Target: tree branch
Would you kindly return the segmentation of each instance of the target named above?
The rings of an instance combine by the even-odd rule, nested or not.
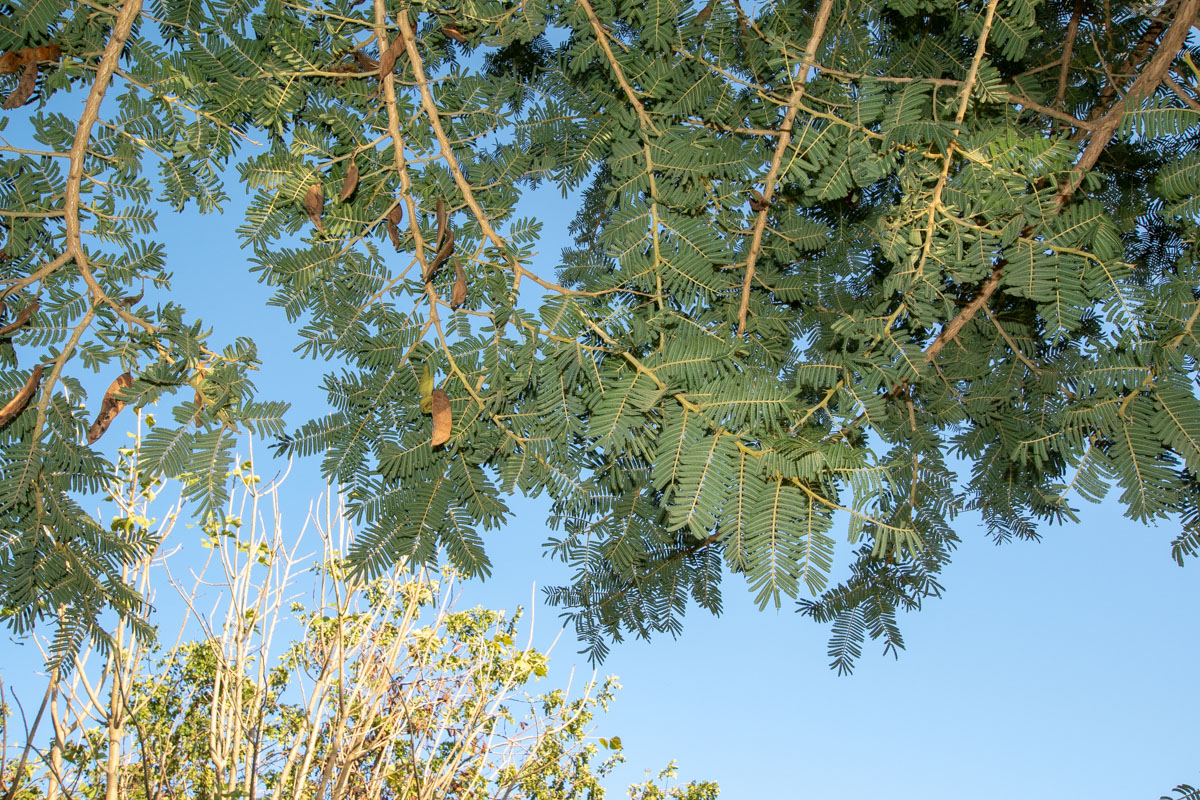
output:
[[[543,288],[563,294],[583,294],[543,279],[526,268],[511,254],[509,245],[493,228],[488,216],[475,197],[473,190],[462,171],[440,119],[440,115],[432,95],[417,46],[415,36],[406,14],[401,13],[398,21],[420,94],[421,106],[429,119],[442,153],[456,185],[463,196],[464,201],[476,219],[484,236],[505,255],[514,273],[513,291],[514,299],[518,291],[521,278],[527,276]]]
[[[799,65],[794,89],[788,100],[787,109],[780,128],[780,134],[764,184],[761,206],[757,213],[748,252],[738,311],[738,336],[744,336],[746,332],[750,294],[771,200],[774,194],[782,159],[792,138],[792,127],[798,112],[798,105],[805,92],[811,66],[815,63],[816,53],[832,11],[833,0],[822,0],[802,59]],[[585,4],[587,0],[579,0]]]
[[[646,129],[656,134],[660,133],[650,119],[643,105],[628,81],[608,42],[608,35],[599,20],[589,0],[578,0],[588,18],[598,42],[608,61],[620,86],[633,106],[641,124]]]
[[[1068,26],[1062,59],[1058,79],[1058,84],[1054,101],[1050,104],[1055,109],[1062,105],[1064,101],[1067,81],[1069,74],[1070,64],[1073,54],[1073,48],[1082,14],[1082,0],[1075,0],[1072,16]]]

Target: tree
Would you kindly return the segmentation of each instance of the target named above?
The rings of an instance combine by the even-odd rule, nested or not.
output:
[[[762,606],[797,598],[804,613],[833,626],[832,664],[848,671],[867,636],[902,648],[896,615],[940,593],[937,577],[957,542],[953,516],[975,508],[998,540],[1033,537],[1115,486],[1134,520],[1181,519],[1172,553],[1180,561],[1200,548],[1196,223],[1200,55],[1188,41],[1200,0],[1097,4],[1087,0],[895,0],[689,4],[564,0],[249,2],[61,3],[8,0],[2,39],[11,107],[26,107],[33,144],[5,146],[6,300],[23,371],[7,371],[0,499],[5,514],[4,593],[14,627],[66,606],[74,642],[106,604],[135,608],[115,569],[138,545],[96,528],[72,494],[93,489],[105,462],[81,440],[88,419],[65,367],[70,359],[129,375],[112,400],[142,405],[192,387],[145,444],[149,470],[210,476],[189,489],[201,514],[218,508],[237,430],[277,437],[282,453],[321,456],[324,475],[344,488],[361,531],[349,558],[366,578],[403,559],[428,564],[441,548],[465,575],[488,574],[482,533],[506,519],[505,492],[550,495],[557,532],[548,550],[574,567],[572,584],[551,590],[596,658],[623,635],[677,630],[689,601],[718,612],[723,571],[741,573]],[[329,414],[284,432],[282,404],[255,399],[245,373],[256,357],[247,340],[217,351],[168,294],[150,303],[140,285],[166,286],[165,250],[138,239],[152,228],[152,196],[176,208],[219,209],[226,163],[253,195],[241,236],[308,356],[329,360]],[[545,181],[584,197],[557,277],[531,268],[538,223],[515,215],[521,188]],[[847,575],[831,576],[838,515],[854,556]],[[75,120],[44,105],[68,86],[88,96]]]
[[[605,711],[620,687],[614,679],[534,693],[532,684],[548,674],[549,655],[515,641],[520,613],[457,608],[454,570],[409,572],[402,564],[369,583],[350,575],[341,553],[349,530],[337,516],[335,492],[318,499],[302,529],[281,517],[280,481],[263,484],[248,461],[234,467],[226,482],[230,501],[202,532],[211,557],[191,587],[178,582],[180,560],[196,561],[169,538],[179,506],[158,521],[149,516],[164,505],[153,501],[171,486],[146,475],[137,448],[124,448],[111,488],[112,527],[148,530],[157,543],[124,577],[148,596],[156,593],[161,610],[140,620],[175,636],[173,647],[135,635],[127,623],[118,625],[107,650],[74,653],[71,668],[51,671],[42,704],[50,735],[25,728],[23,743],[5,707],[0,715],[0,791],[22,800],[88,797],[118,799],[263,797],[275,800],[372,800],[446,798],[457,800],[603,800],[603,779],[624,756],[619,737],[595,739],[590,733],[596,714]],[[634,787],[640,797],[715,800],[717,784],[697,781],[669,788],[664,783],[676,775],[673,764],[654,781]],[[162,596],[167,589],[180,592],[176,604]]]

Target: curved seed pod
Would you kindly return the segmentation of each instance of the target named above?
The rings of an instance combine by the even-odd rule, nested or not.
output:
[[[30,62],[23,69],[17,85],[9,95],[1,107],[6,110],[16,109],[24,105],[32,95],[36,87],[38,69],[36,63]]]
[[[39,301],[35,299],[33,302],[23,308],[12,322],[0,328],[0,336],[4,336],[12,333],[26,324],[39,307]]]
[[[403,206],[398,201],[389,212],[385,220],[385,224],[387,232],[392,243],[395,248],[399,249],[401,245],[400,231],[398,227],[403,218]]]
[[[452,291],[451,298],[451,308],[456,309],[464,303],[466,298],[467,290],[465,275],[461,265],[456,259],[454,263],[455,275],[455,280]]]
[[[89,444],[94,444],[105,432],[127,403],[117,398],[117,394],[123,389],[132,385],[133,381],[131,374],[127,372],[115,379],[106,391],[98,415],[88,431],[87,440]]]
[[[420,409],[423,413],[428,414],[432,412],[432,396],[434,389],[434,378],[427,364],[422,366],[422,371],[419,379]]]
[[[441,246],[430,263],[427,271],[423,277],[426,283],[430,282],[443,263],[452,255],[454,247],[453,229],[447,228],[445,238]]]
[[[359,170],[356,161],[352,160],[349,168],[346,174],[340,194],[339,201],[345,203],[353,194],[357,187],[359,178]]]
[[[441,388],[433,390],[432,399],[433,430],[431,440],[431,446],[436,447],[443,444],[449,440],[452,426],[452,416],[449,397],[445,391]]]
[[[323,188],[319,182],[311,185],[307,190],[304,202],[305,209],[311,221],[315,225],[319,232],[323,233],[323,226],[321,218],[323,210]]]
[[[27,65],[39,62],[56,62],[61,61],[61,47],[56,42],[49,45],[6,52],[0,56],[0,74],[8,74],[16,72]]]
[[[752,189],[749,204],[751,209],[754,213],[758,213],[769,207],[769,203],[757,189]]]
[[[4,426],[22,412],[28,404],[40,385],[43,369],[40,364],[33,368],[30,376],[16,396],[0,409],[0,426]]]
[[[454,24],[447,24],[442,26],[441,31],[446,37],[460,43],[467,43],[467,38]]]

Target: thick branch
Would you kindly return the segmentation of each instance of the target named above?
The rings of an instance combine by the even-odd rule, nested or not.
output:
[[[564,294],[581,294],[572,290],[546,280],[528,270],[511,254],[508,244],[493,228],[488,216],[475,197],[473,190],[462,171],[440,119],[440,115],[430,89],[417,46],[414,32],[406,15],[401,13],[398,21],[419,91],[422,107],[429,119],[442,153],[456,185],[463,196],[464,201],[475,217],[484,236],[505,255],[514,273],[514,297],[518,289],[521,278],[527,276],[544,288]]]
[[[409,229],[413,236],[415,257],[423,272],[425,271],[424,250],[424,241],[419,226],[415,201],[411,193],[411,183],[407,167],[405,152],[405,140],[401,137],[398,112],[396,106],[395,79],[394,72],[390,71],[382,75],[381,83],[388,120],[388,133],[393,143],[394,165],[400,180],[400,192],[408,213]],[[388,39],[387,30],[386,5],[384,0],[374,0],[374,30],[380,53],[388,52],[393,45]],[[400,13],[401,18],[406,17],[406,13]],[[408,39],[408,34],[400,34]]]
[[[84,173],[84,161],[93,128],[99,118],[100,109],[133,26],[141,11],[143,0],[127,0],[120,9],[97,68],[95,77],[78,124],[73,144],[69,152],[70,165],[65,186],[64,219],[66,230],[66,252],[75,263],[95,302],[108,304],[124,322],[153,331],[152,326],[129,312],[105,293],[92,274],[87,256],[82,245],[80,213],[81,209],[81,186]]]
[[[822,0],[795,81],[795,88],[789,98],[787,110],[780,128],[780,134],[768,173],[764,181],[761,206],[758,210],[749,247],[738,312],[738,335],[743,336],[746,331],[750,294],[771,200],[774,194],[781,164],[792,137],[792,127],[798,112],[798,105],[804,94],[810,70],[815,62],[817,50],[832,10],[832,0]]]
[[[984,308],[1000,284],[1002,272],[1002,266],[997,266],[976,295],[954,318],[949,321],[937,337],[926,349],[925,353],[928,360],[934,361],[946,345],[953,340],[980,310]]]
[[[578,0],[588,18],[598,42],[606,56],[618,82],[635,110],[640,122],[645,129],[657,134],[658,130],[650,119],[643,105],[628,81],[608,42],[608,36],[588,0]]]
[[[1066,202],[1078,187],[1084,176],[1095,165],[1103,151],[1117,131],[1124,113],[1130,105],[1153,93],[1164,80],[1197,19],[1200,8],[1200,0],[1183,0],[1177,10],[1175,18],[1166,32],[1153,56],[1126,93],[1101,117],[1091,135],[1091,139],[1076,165],[1071,178],[1063,185],[1056,199],[1060,207]]]
[[[1112,106],[1096,123],[1089,143],[1076,165],[1071,178],[1064,183],[1056,197],[1056,207],[1062,208],[1077,189],[1086,173],[1093,167],[1117,130],[1126,107],[1156,90],[1165,78],[1196,20],[1200,4],[1200,0],[1183,0],[1172,23],[1152,58],[1125,95]],[[975,297],[951,320],[926,350],[927,359],[933,361],[944,347],[958,335],[961,331],[986,304],[999,285],[1003,263],[996,268]]]

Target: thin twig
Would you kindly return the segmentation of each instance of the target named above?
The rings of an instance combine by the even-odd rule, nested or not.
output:
[[[1072,16],[1068,26],[1060,70],[1058,78],[1058,84],[1054,102],[1050,105],[1055,108],[1062,106],[1065,96],[1067,80],[1069,75],[1070,63],[1073,56],[1073,48],[1082,14],[1082,0],[1075,0]]]

